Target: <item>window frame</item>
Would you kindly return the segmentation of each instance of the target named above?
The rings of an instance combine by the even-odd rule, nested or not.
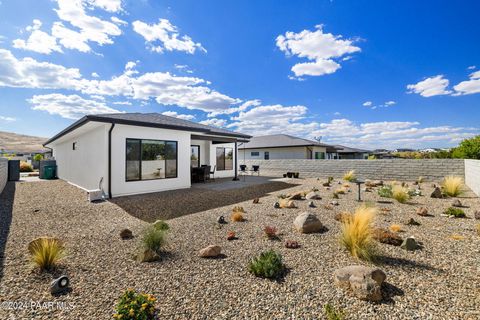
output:
[[[258,151],[251,151],[251,152],[250,156],[253,157],[259,157],[260,156],[260,152]]]
[[[235,161],[234,148],[230,147],[216,147],[215,152],[216,150],[216,157],[215,155],[216,163],[216,170],[219,171],[230,171],[234,170],[235,165]],[[226,169],[227,152],[226,151],[227,149],[231,150],[232,154],[232,168],[230,169]],[[218,149],[223,149],[223,169],[219,169],[218,156]]]
[[[151,139],[133,138],[126,138],[125,141],[125,182],[131,182],[148,181],[157,180],[174,179],[178,178],[178,141],[168,140]],[[143,144],[141,143],[145,140],[146,141],[163,141],[167,146],[167,143],[175,143],[176,157],[175,159],[176,167],[175,177],[167,177],[166,172],[165,173],[165,178],[142,179],[142,148]],[[129,140],[140,141],[140,148],[139,152],[140,156],[139,163],[139,179],[133,180],[127,180],[127,145]],[[167,167],[167,160],[169,159],[164,159],[165,163],[165,170]]]
[[[198,164],[196,168],[202,167],[201,166],[201,163],[200,158],[201,160],[200,148],[201,150],[200,145],[190,145],[191,149],[193,147],[197,147],[198,149],[198,161],[197,159]],[[191,157],[191,153],[190,155],[190,166],[191,168],[195,168],[191,166],[192,162]]]
[[[265,151],[264,154],[264,160],[270,160],[270,155],[269,151]]]

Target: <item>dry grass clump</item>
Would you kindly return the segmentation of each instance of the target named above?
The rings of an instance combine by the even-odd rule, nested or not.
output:
[[[392,188],[392,197],[400,203],[406,203],[410,198],[410,196],[408,192],[408,189],[399,185],[394,185]]]
[[[465,237],[457,234],[454,234],[450,236],[451,239],[456,240],[465,240]]]
[[[345,173],[343,176],[343,180],[351,182],[355,180],[356,179],[355,170],[350,170],[350,171]]]
[[[464,185],[463,178],[455,176],[449,176],[445,177],[442,183],[442,187],[444,194],[445,194],[451,197],[456,197],[462,194],[464,190],[463,187]]]
[[[236,213],[235,212],[245,213],[245,211],[243,207],[241,206],[234,206],[234,209],[233,207],[232,212]]]
[[[243,214],[241,212],[237,211],[235,212],[233,212],[231,216],[231,220],[234,222],[243,222],[244,220]]]
[[[42,270],[50,270],[57,265],[57,264],[65,255],[65,249],[63,243],[59,240],[55,238],[44,237],[35,240],[31,242],[28,249],[29,249],[33,263],[37,266]]]
[[[397,233],[403,231],[402,228],[402,226],[398,224],[392,224],[389,228],[391,231]]]
[[[280,208],[296,208],[296,205],[294,201],[289,199],[281,199],[279,202]]]
[[[376,208],[363,206],[358,208],[357,208],[352,218],[342,222],[342,230],[340,240],[342,245],[355,257],[364,260],[371,261],[375,255],[375,243],[373,237],[373,230],[372,226],[376,213]]]

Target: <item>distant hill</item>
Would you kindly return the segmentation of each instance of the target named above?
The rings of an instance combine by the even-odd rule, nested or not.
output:
[[[24,135],[13,133],[0,131],[0,151],[4,150],[8,152],[14,151],[15,152],[22,152],[26,153],[31,152],[36,152],[44,150],[48,150],[41,145],[48,139],[46,138]]]

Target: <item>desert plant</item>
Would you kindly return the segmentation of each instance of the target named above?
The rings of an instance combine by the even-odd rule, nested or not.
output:
[[[162,246],[165,244],[166,240],[166,234],[165,230],[158,229],[153,226],[149,226],[144,232],[142,239],[142,244],[144,248],[144,249],[148,249],[158,253],[160,252]]]
[[[324,309],[326,316],[328,320],[343,320],[345,319],[345,315],[344,311],[340,309],[338,310],[333,306],[330,304],[326,304],[325,306],[324,304]]]
[[[354,257],[369,261],[373,259],[375,254],[375,244],[373,238],[373,230],[372,226],[376,212],[376,208],[364,206],[357,208],[353,216],[349,219],[342,221],[341,243]]]
[[[154,222],[153,225],[157,230],[165,230],[163,231],[169,230],[169,226],[165,221],[161,220],[158,220]]]
[[[392,189],[392,197],[400,203],[406,203],[410,198],[407,188],[398,185],[394,185]]]
[[[397,224],[393,224],[391,225],[390,225],[389,229],[393,232],[397,233],[402,231],[402,229],[401,225]]]
[[[327,180],[329,184],[333,182],[334,178],[331,176],[329,176]]]
[[[420,184],[424,182],[424,177],[420,176],[419,176],[417,180],[417,183]]]
[[[450,207],[444,211],[444,214],[455,217],[456,218],[463,218],[466,216],[464,211],[463,210],[459,208]]]
[[[20,172],[33,172],[33,169],[31,165],[26,162],[22,161],[20,163]]]
[[[337,192],[333,192],[332,197],[334,199],[339,199],[339,196]]]
[[[393,194],[392,190],[392,186],[390,185],[385,185],[381,187],[380,187],[377,192],[380,197],[391,198],[392,198]]]
[[[35,157],[34,155],[33,160],[38,162],[39,161],[43,160],[44,158],[43,154],[35,154]]]
[[[284,265],[282,261],[282,256],[278,253],[272,250],[268,250],[270,251],[263,252],[257,257],[254,258],[249,262],[248,269],[251,273],[258,277],[269,278],[276,278],[281,275],[284,269]]]
[[[233,212],[231,216],[231,220],[234,222],[240,222],[244,221],[244,218],[242,213],[240,212]]]
[[[446,177],[445,177],[442,183],[442,187],[443,193],[451,197],[456,197],[463,193],[463,180],[461,177],[453,176],[448,176]]]
[[[155,303],[156,299],[153,295],[140,293],[135,292],[133,289],[127,289],[120,298],[117,304],[116,308],[116,312],[113,316],[114,319],[131,320],[147,320],[154,319],[155,315]]]
[[[342,187],[335,190],[335,193],[338,194],[345,194],[347,192],[345,187],[342,186]]]
[[[451,239],[456,240],[465,240],[465,237],[461,235],[456,234],[452,234],[450,237]]]
[[[270,226],[265,226],[263,230],[266,237],[271,240],[279,238],[278,237],[277,231],[276,227]]]
[[[234,206],[234,209],[233,207],[232,212],[236,212],[245,213],[244,208],[241,206]]]
[[[33,263],[37,266],[42,270],[50,270],[56,266],[59,261],[65,256],[65,249],[63,243],[59,240],[55,238],[44,237],[35,240],[31,242],[29,246],[29,250]]]
[[[343,180],[351,182],[355,180],[356,178],[355,174],[355,170],[350,170],[350,171],[345,173],[343,176]]]
[[[236,233],[233,231],[228,231],[227,236],[227,240],[234,240],[236,237]]]

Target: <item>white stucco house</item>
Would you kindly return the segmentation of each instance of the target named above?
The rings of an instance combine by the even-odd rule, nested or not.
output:
[[[215,177],[237,177],[237,145],[248,141],[251,136],[155,113],[120,113],[116,114],[86,115],[47,141],[44,146],[51,149],[57,164],[57,173],[58,177],[86,190],[98,189],[101,179],[103,192],[110,197],[163,191],[190,187],[192,167],[208,165],[215,169]]]
[[[255,136],[248,141],[250,142],[240,143],[238,147],[240,160],[264,160],[287,159],[333,159],[337,151],[336,147],[315,141],[292,136],[284,134],[277,134],[275,135]]]

